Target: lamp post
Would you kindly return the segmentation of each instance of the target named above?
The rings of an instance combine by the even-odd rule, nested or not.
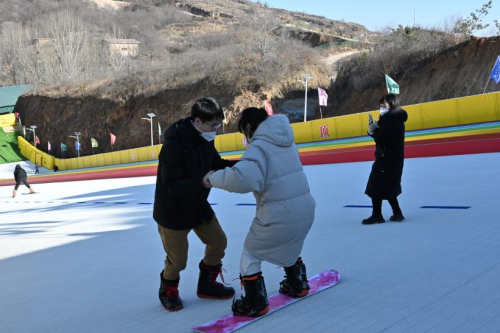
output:
[[[307,120],[307,99],[308,81],[306,80],[314,78],[309,74],[302,74],[302,75],[305,79],[305,81],[299,80],[297,81],[300,82],[305,86],[305,96],[304,113],[304,122],[308,121]]]
[[[34,137],[34,144],[35,148],[37,147],[36,138],[36,130],[37,126],[36,125],[32,125],[31,127],[30,125],[30,129],[33,133]]]
[[[142,118],[140,119],[148,120],[150,122],[151,128],[151,146],[153,146],[153,123],[152,118],[156,116],[155,115],[154,113],[149,113],[146,115],[150,118]]]
[[[78,145],[77,145],[78,147],[77,152],[79,158],[80,156],[80,149],[81,145],[80,147],[79,137],[81,134],[81,132],[74,132],[75,136],[70,136],[68,137],[75,138],[77,141]]]

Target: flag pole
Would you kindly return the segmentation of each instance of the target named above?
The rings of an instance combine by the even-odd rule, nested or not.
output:
[[[484,94],[488,85],[491,78],[489,75],[488,80],[485,87],[483,91],[483,95]]]

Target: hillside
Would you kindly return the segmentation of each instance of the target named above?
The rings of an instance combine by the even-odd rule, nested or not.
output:
[[[328,106],[322,110],[325,117],[375,109],[380,96],[385,93],[384,69],[365,67],[370,57],[391,43],[395,52],[408,52],[413,62],[406,68],[404,63],[398,64],[403,70],[386,71],[400,84],[403,104],[411,104],[481,93],[496,55],[500,54],[498,38],[475,39],[463,43],[455,41],[457,37],[446,33],[407,30],[412,34],[397,37],[398,31],[382,36],[369,32],[362,25],[331,20],[322,17],[270,8],[265,5],[242,0],[193,0],[171,1],[136,0],[114,8],[108,1],[96,0],[98,4],[82,10],[81,15],[95,15],[93,23],[86,28],[97,38],[109,37],[109,28],[118,36],[140,40],[139,56],[117,64],[115,59],[109,59],[111,64],[95,63],[95,77],[85,77],[86,71],[76,78],[59,80],[57,84],[46,84],[19,99],[16,109],[26,124],[36,124],[43,150],[48,139],[52,144],[54,155],[60,156],[60,143],[66,143],[70,150],[65,157],[76,156],[73,140],[67,137],[77,131],[81,132],[83,155],[91,154],[90,137],[95,138],[99,143],[96,153],[110,151],[109,134],[117,135],[116,150],[149,145],[150,140],[149,123],[141,118],[151,111],[155,114],[154,138],[158,143],[157,120],[164,129],[176,120],[189,114],[190,107],[199,98],[211,95],[225,108],[230,124],[224,128],[225,132],[234,131],[239,112],[250,106],[262,106],[265,101],[271,101],[275,111],[289,114],[294,121],[302,120],[304,88],[297,80],[306,72],[314,77],[309,83],[309,119],[320,118],[317,105],[317,86],[326,89],[330,97]],[[388,63],[401,61],[382,54]],[[111,25],[95,17],[110,17]],[[487,91],[495,91],[499,88],[491,82]],[[398,44],[402,38],[411,41],[411,45]],[[413,46],[418,57],[412,55]]]
[[[394,77],[400,86],[402,103],[406,105],[479,94],[483,93],[491,71],[497,57],[500,53],[500,36],[488,38],[475,38],[442,52],[434,58],[423,62],[415,69],[407,74],[404,78]],[[383,74],[374,77],[375,83],[366,87],[362,90],[356,89],[356,82],[348,75],[340,75],[330,88],[329,93],[333,97],[330,105],[325,110],[323,115],[330,116],[346,114],[378,109],[378,101],[381,96],[386,93],[385,80]],[[500,91],[500,86],[490,80],[486,92]]]

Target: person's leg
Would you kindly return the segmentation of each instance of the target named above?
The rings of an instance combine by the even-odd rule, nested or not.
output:
[[[388,200],[391,206],[393,213],[393,214],[390,218],[391,221],[400,222],[404,221],[405,219],[402,213],[402,211],[399,205],[397,198],[393,198]]]
[[[161,225],[158,225],[158,230],[167,256],[165,261],[165,265],[163,273],[163,277],[167,280],[174,280],[178,279],[180,275],[179,273],[186,268],[188,256],[188,235],[191,229],[183,230],[174,230],[162,227]]]
[[[261,316],[268,312],[268,306],[269,304],[265,285],[261,270],[261,260],[257,258],[245,249],[243,250],[240,262],[240,279],[245,291],[245,295],[233,302],[232,308],[233,314],[239,316]]]
[[[198,282],[197,295],[201,298],[209,298],[224,299],[233,297],[235,293],[234,289],[226,286],[216,281],[220,274],[223,282],[225,282],[222,273],[222,259],[225,254],[225,250],[227,246],[227,238],[218,221],[215,214],[209,224],[203,223],[195,228],[193,230],[206,246],[204,259],[199,264],[200,273]]]
[[[227,238],[224,232],[221,227],[215,213],[210,223],[204,223],[193,229],[193,230],[204,244],[206,245],[204,258],[203,263],[208,266],[215,266],[221,264],[222,260],[225,255],[225,250],[227,246]]]
[[[382,199],[374,198],[372,198],[372,216],[377,217],[381,217],[382,215]]]
[[[167,257],[166,257],[164,270],[160,274],[161,282],[159,292],[159,300],[167,311],[176,311],[183,308],[182,300],[180,298],[178,290],[178,286],[180,279],[180,272],[185,269],[187,261],[188,247],[188,235],[191,230],[171,230],[158,225],[158,229]]]
[[[379,223],[384,223],[385,221],[382,215],[382,199],[376,198],[371,198],[372,202],[372,215],[368,218],[363,220],[362,223],[363,224],[367,225]]]
[[[14,188],[12,197],[14,198],[16,196],[17,192],[18,189],[21,183],[21,181],[16,181],[16,184]]]
[[[27,180],[28,179],[22,179],[22,181],[27,188],[30,189],[30,193],[35,193],[34,189],[31,187]]]
[[[245,249],[243,249],[243,250],[240,261],[240,275],[243,276],[252,275],[257,273],[261,273],[261,265],[262,261],[254,256]]]

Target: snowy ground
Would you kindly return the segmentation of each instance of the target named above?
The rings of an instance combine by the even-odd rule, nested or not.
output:
[[[305,168],[317,203],[316,221],[305,243],[303,258],[310,276],[327,269],[339,270],[343,281],[333,288],[299,302],[252,324],[241,331],[281,332],[500,332],[500,153],[405,160],[403,192],[399,199],[408,222],[363,226],[360,221],[371,214],[370,208],[348,208],[343,206],[370,205],[369,199],[363,194],[371,162],[310,166]],[[0,332],[189,332],[192,326],[213,320],[229,312],[231,300],[219,301],[198,299],[195,292],[198,273],[197,265],[203,254],[203,244],[191,233],[188,268],[181,275],[180,293],[186,308],[176,313],[167,313],[156,298],[164,255],[152,213],[155,177],[133,178],[35,185],[40,194],[28,195],[26,187],[21,187],[17,198],[10,199],[12,187],[0,187]],[[213,190],[210,199],[230,241],[224,262],[226,283],[237,277],[240,251],[255,208],[236,204],[254,202],[252,195],[236,195]],[[269,295],[277,292],[284,271],[265,264],[263,268]],[[421,206],[469,206],[469,209],[425,209]],[[384,216],[390,217],[389,206],[384,204]],[[14,166],[0,165],[2,172]],[[239,291],[238,280],[231,283]]]
[[[0,180],[5,179],[14,179],[13,172],[14,174],[15,166],[18,164],[25,170],[29,178],[30,176],[35,174],[35,164],[29,161],[20,161],[14,163],[0,164]],[[52,173],[54,172],[43,167],[40,167],[39,170],[40,174],[47,173]],[[0,189],[0,193],[3,193],[2,189],[1,191]]]

